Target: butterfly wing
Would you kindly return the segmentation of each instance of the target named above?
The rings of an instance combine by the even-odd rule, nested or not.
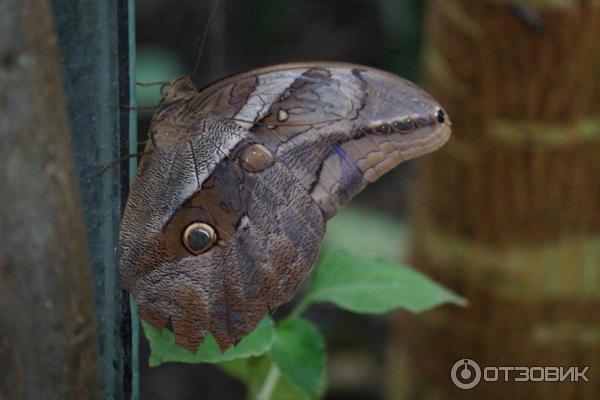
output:
[[[402,161],[431,151],[441,146],[449,137],[450,125],[440,105],[425,92],[410,82],[387,72],[357,65],[338,63],[308,63],[282,65],[237,75],[220,81],[203,89],[191,106],[202,113],[213,112],[236,120],[238,124],[251,131],[256,139],[264,144],[298,175],[304,185],[316,185],[311,194],[321,205],[328,219],[332,216],[369,182],[373,181]],[[315,182],[316,172],[319,179]]]
[[[171,325],[178,343],[193,351],[208,331],[223,349],[238,341],[251,331],[269,311],[289,300],[315,263],[324,232],[325,222],[367,185],[402,161],[436,149],[446,141],[450,133],[449,122],[441,108],[430,96],[412,84],[389,73],[356,65],[332,63],[282,65],[243,73],[217,82],[199,91],[179,96],[162,105],[155,115],[151,129],[156,147],[152,154],[143,158],[126,207],[121,232],[121,276],[124,288],[132,291],[138,302],[141,315],[158,327]],[[202,222],[214,227],[218,241],[209,251],[195,255],[188,252],[182,242],[182,233],[192,222]]]

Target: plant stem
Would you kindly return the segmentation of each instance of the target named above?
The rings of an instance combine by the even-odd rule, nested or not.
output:
[[[256,400],[270,400],[270,399],[277,384],[280,376],[280,372],[277,366],[273,363],[272,363],[266,376],[263,385],[261,389],[256,396]]]

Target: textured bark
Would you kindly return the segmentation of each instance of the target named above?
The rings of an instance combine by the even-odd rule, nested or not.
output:
[[[60,75],[60,62],[49,2],[44,0],[27,1],[5,0],[0,5],[0,187],[2,197],[0,212],[0,399],[79,399],[98,398],[97,369],[97,344],[93,314],[92,285],[82,217],[70,150],[69,131],[64,107]]]
[[[408,342],[396,341],[389,398],[473,398],[597,398],[600,382],[600,148],[600,2],[592,0],[566,2],[562,8],[551,8],[538,0],[537,17],[528,9],[498,1],[441,0],[431,2],[429,20],[430,44],[427,55],[429,90],[447,110],[453,124],[453,137],[445,148],[421,162],[420,189],[415,202],[414,221],[413,263],[468,298],[470,305],[467,309],[441,309],[397,324],[397,334]],[[590,366],[588,383],[481,383],[469,392],[455,388],[450,381],[450,369],[455,361],[467,357],[487,366]],[[398,373],[408,382],[398,391]]]

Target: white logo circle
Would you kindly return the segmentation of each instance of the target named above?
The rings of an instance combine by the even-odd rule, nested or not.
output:
[[[470,359],[461,359],[454,363],[451,370],[451,379],[455,386],[462,389],[470,389],[475,387],[481,380],[481,369],[477,363]]]

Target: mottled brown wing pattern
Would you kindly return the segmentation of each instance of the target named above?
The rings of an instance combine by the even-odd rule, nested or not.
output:
[[[314,265],[328,220],[369,182],[373,181],[402,161],[436,149],[446,141],[450,132],[447,118],[438,104],[419,88],[391,74],[361,66],[332,63],[283,65],[247,72],[217,82],[199,91],[193,89],[188,79],[174,80],[153,119],[148,154],[142,159],[125,209],[120,238],[121,257],[120,270],[122,284],[138,301],[140,315],[157,327],[168,327],[174,331],[177,343],[193,351],[209,331],[223,350],[239,341],[253,329],[267,313],[290,299]]]
[[[361,66],[332,63],[316,64],[293,64],[242,74],[239,81],[234,77],[215,83],[204,90],[196,100],[197,110],[217,112],[224,116],[234,118],[252,133],[254,138],[265,145],[284,162],[305,185],[314,185],[313,196],[318,199],[330,217],[369,182],[373,181],[402,161],[433,150],[443,144],[450,134],[449,125],[441,108],[431,97],[410,82],[388,73]],[[235,93],[236,102],[230,102],[228,107],[220,109],[212,101],[224,93]],[[314,182],[315,170],[309,166],[318,166],[321,180]],[[387,135],[376,130],[384,132],[386,128],[390,130]],[[331,143],[340,145],[332,150]],[[296,155],[304,152],[302,158]]]

